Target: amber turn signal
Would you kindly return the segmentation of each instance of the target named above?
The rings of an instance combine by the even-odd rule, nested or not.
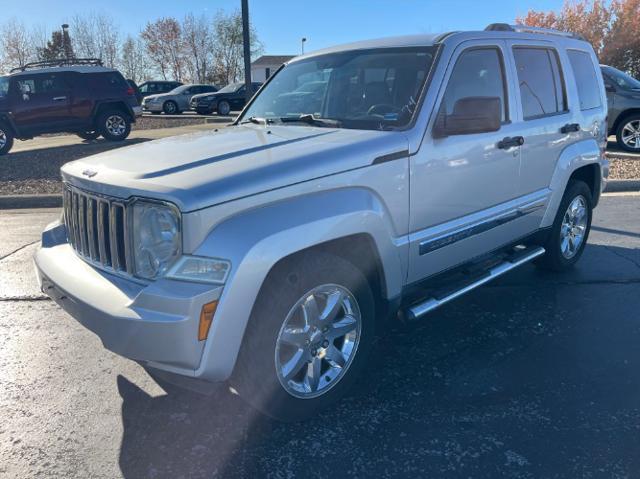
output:
[[[204,304],[201,311],[199,324],[198,337],[199,340],[202,341],[207,339],[210,327],[212,323],[213,318],[216,311],[218,302],[214,301],[209,303]]]

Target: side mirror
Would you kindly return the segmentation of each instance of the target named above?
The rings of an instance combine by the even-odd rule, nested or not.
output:
[[[605,87],[606,92],[614,93],[616,92],[616,88],[611,84],[607,83],[606,82]]]
[[[438,138],[450,136],[498,131],[501,126],[501,112],[502,106],[500,97],[466,97],[457,100],[454,106],[452,114],[447,115],[442,108],[437,118],[433,131],[433,137]]]

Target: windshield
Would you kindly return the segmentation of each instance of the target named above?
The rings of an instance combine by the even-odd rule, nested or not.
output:
[[[623,72],[612,67],[606,67],[602,68],[612,81],[620,88],[627,90],[636,89],[640,89],[640,81]]]
[[[234,92],[240,88],[243,84],[241,83],[234,83],[226,86],[219,90],[218,89],[218,93],[230,93]]]
[[[243,115],[245,119],[258,118],[271,122],[285,121],[289,124],[298,124],[293,120],[303,116],[302,124],[318,119],[314,124],[322,126],[321,119],[328,120],[325,125],[364,129],[388,129],[406,126],[411,120],[433,59],[435,49],[431,47],[360,50],[328,54],[294,62],[282,69],[265,87]]]
[[[8,94],[9,84],[9,78],[7,77],[0,77],[0,97],[4,97]]]

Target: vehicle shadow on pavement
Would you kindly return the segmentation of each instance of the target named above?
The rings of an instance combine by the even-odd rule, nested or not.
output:
[[[425,321],[386,332],[376,345],[367,374],[361,380],[356,392],[322,415],[302,423],[283,424],[261,417],[222,384],[211,397],[176,391],[154,398],[120,375],[118,379],[124,427],[119,464],[124,477],[348,477],[468,477],[581,477],[600,470],[606,476],[631,474],[640,468],[637,428],[640,423],[640,385],[637,374],[640,369],[640,331],[637,312],[640,307],[640,265],[637,248],[589,244],[581,263],[571,272],[556,276],[527,266],[431,314]]]

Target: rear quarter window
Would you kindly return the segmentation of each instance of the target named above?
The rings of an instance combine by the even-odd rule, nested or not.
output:
[[[576,82],[581,111],[601,107],[602,105],[600,90],[596,74],[596,70],[590,54],[586,52],[577,50],[568,50],[567,52]]]
[[[129,86],[124,78],[120,73],[116,72],[106,73],[90,74],[88,83],[91,89],[115,91],[113,90],[126,91]]]

